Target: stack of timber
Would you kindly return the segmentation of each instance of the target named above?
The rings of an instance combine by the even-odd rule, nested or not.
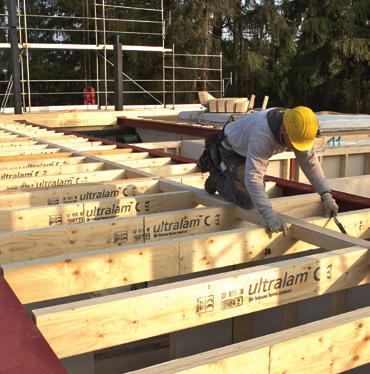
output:
[[[197,188],[203,178],[196,165],[176,163],[173,154],[152,158],[149,152],[98,144],[76,136],[66,135],[29,125],[10,122],[0,124],[0,207],[0,253],[1,275],[31,315],[35,324],[69,373],[121,373],[135,370],[139,373],[280,372],[334,373],[356,368],[368,373],[370,360],[370,223],[369,198],[362,197],[364,209],[343,212],[338,215],[348,234],[341,234],[332,219],[322,218],[322,207],[318,194],[310,194],[271,198],[272,206],[289,224],[289,233],[268,235],[258,214],[253,210],[243,210]],[[0,361],[7,363],[9,370],[19,369],[19,361],[10,363],[0,354]],[[21,346],[24,336],[20,336],[17,346]]]

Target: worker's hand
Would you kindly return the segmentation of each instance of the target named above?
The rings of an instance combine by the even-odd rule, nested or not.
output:
[[[266,217],[265,220],[267,228],[271,233],[276,232],[276,233],[279,232],[283,231],[285,234],[287,231],[287,227],[286,225],[281,218],[274,213],[272,213]]]
[[[325,217],[327,217],[336,216],[338,213],[338,206],[336,202],[332,196],[330,192],[325,192],[321,197],[321,199],[323,203],[325,213]]]

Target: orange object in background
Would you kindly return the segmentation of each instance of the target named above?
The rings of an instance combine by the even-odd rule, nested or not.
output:
[[[95,91],[94,87],[90,86],[86,86],[84,89],[84,105],[95,105],[96,103],[95,95]]]

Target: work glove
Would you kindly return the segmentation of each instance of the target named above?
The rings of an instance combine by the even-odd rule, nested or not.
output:
[[[286,225],[281,218],[274,213],[272,211],[272,213],[265,217],[265,221],[267,228],[271,233],[276,232],[276,233],[279,232],[283,231],[285,234],[287,231],[287,227]]]
[[[325,217],[327,217],[336,216],[338,213],[338,206],[336,202],[332,196],[330,192],[326,192],[320,196],[323,204],[325,213]]]

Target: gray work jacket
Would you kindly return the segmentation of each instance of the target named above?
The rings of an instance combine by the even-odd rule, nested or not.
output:
[[[272,207],[264,188],[263,178],[266,173],[269,158],[273,155],[287,150],[287,148],[278,143],[271,131],[267,121],[267,114],[270,109],[248,115],[228,124],[225,129],[225,133],[228,142],[234,151],[246,158],[245,169],[245,185],[255,207],[264,218],[272,214]],[[325,177],[321,166],[313,149],[306,152],[294,151],[297,160],[301,168],[316,191],[320,194],[326,191],[330,191],[330,188]]]

